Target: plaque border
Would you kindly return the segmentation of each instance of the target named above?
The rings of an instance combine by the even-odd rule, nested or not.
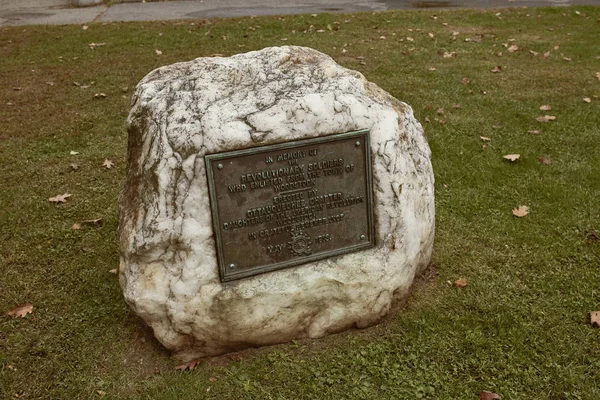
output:
[[[373,205],[372,170],[370,134],[369,128],[356,131],[279,143],[205,155],[204,157],[209,194],[213,229],[220,278],[221,282],[228,282],[277,270],[300,265],[319,260],[346,254],[374,247],[375,243],[375,235]],[[226,267],[223,252],[222,236],[219,229],[221,224],[219,219],[218,206],[214,184],[214,173],[211,163],[215,161],[228,159],[246,155],[282,150],[303,146],[333,142],[351,138],[363,138],[365,157],[365,179],[367,191],[367,230],[368,237],[364,241],[354,245],[311,255],[261,266],[244,271],[229,271]]]

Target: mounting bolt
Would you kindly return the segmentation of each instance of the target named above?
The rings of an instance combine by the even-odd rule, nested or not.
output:
[[[360,146],[360,141],[357,141],[355,144],[357,147]]]
[[[218,164],[217,167],[220,171],[223,167],[223,164]]]
[[[230,269],[235,269],[236,265],[233,263],[232,262],[229,266]]]
[[[360,235],[360,239],[362,240],[366,239],[366,237],[363,233],[363,235]]]

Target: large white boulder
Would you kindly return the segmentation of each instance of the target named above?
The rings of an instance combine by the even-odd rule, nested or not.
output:
[[[309,48],[287,46],[270,48],[230,57],[201,58],[158,68],[147,75],[137,86],[128,122],[129,136],[126,183],[120,202],[120,281],[126,302],[152,328],[157,339],[180,358],[186,360],[306,337],[316,338],[352,327],[367,327],[380,321],[388,312],[393,301],[406,296],[416,275],[426,267],[431,256],[434,234],[434,180],[430,159],[430,150],[410,107],[368,81],[359,73],[340,66],[328,56]],[[219,279],[204,158],[207,154],[352,131],[370,128],[376,246],[370,249],[224,283]]]

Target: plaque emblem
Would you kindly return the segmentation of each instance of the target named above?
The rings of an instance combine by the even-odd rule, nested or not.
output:
[[[311,237],[307,234],[301,231],[291,231],[291,241],[288,242],[288,248],[293,255],[297,256],[310,255],[312,252],[310,247],[311,241]]]

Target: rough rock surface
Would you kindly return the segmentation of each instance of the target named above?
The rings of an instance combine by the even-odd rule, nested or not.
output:
[[[305,337],[315,338],[352,327],[366,327],[380,321],[390,309],[392,301],[407,294],[415,276],[427,266],[431,254],[434,234],[434,194],[430,150],[410,107],[394,98],[358,73],[339,66],[328,56],[308,48],[286,46],[227,57],[203,58],[158,68],[147,75],[137,86],[128,123],[129,137],[126,185],[120,201],[120,281],[126,302],[150,326],[161,343],[185,360]],[[264,274],[224,284],[220,282],[216,258],[204,160],[206,154],[364,129],[371,129],[371,142],[376,241],[375,248]]]

